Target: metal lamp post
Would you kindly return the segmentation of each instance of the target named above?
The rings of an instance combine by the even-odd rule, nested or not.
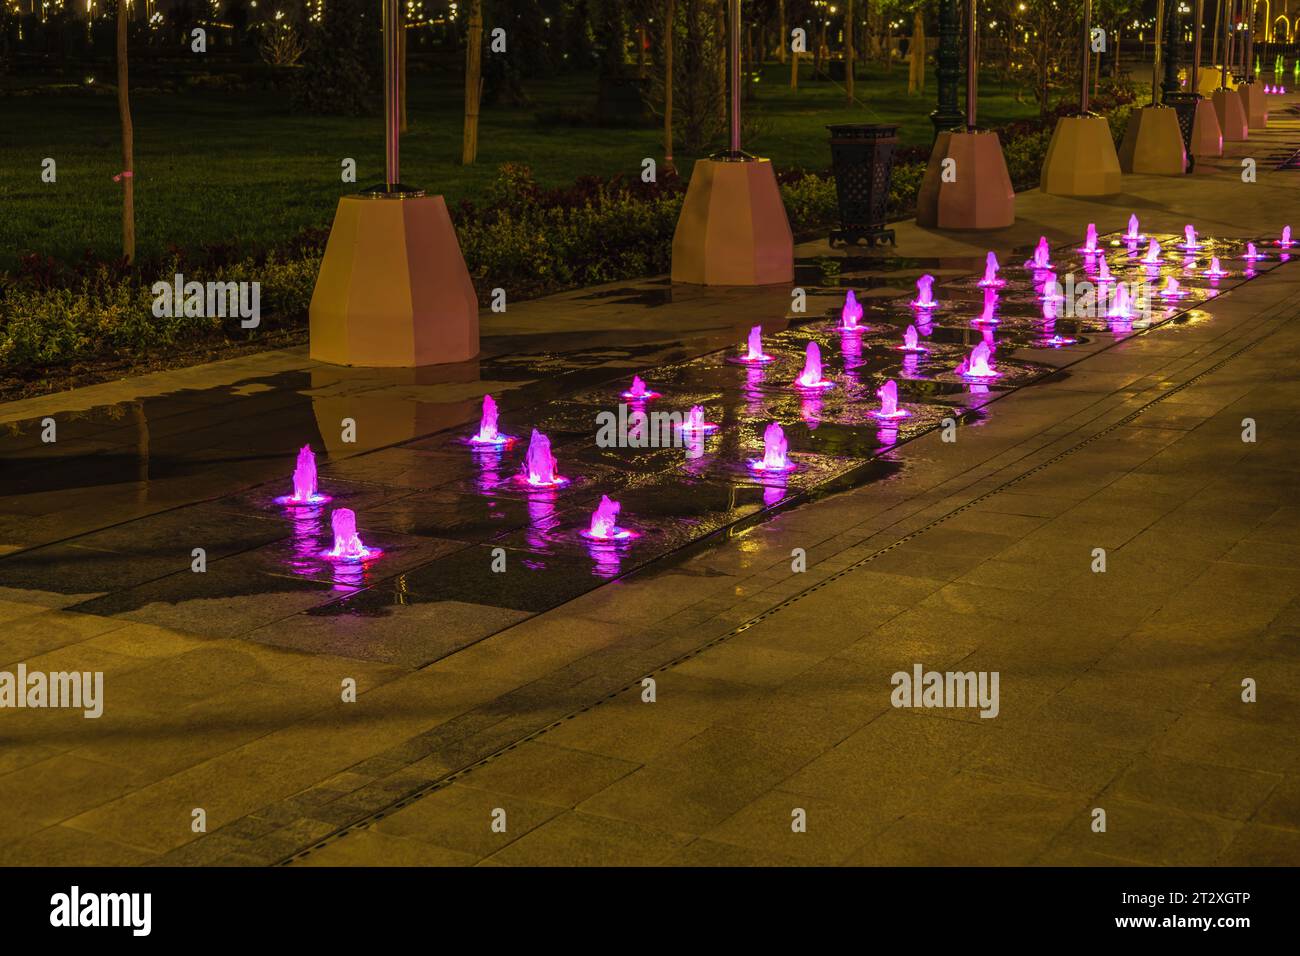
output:
[[[315,360],[338,365],[409,368],[465,362],[479,353],[478,302],[444,198],[400,183],[401,61],[400,0],[382,0],[385,108],[385,182],[340,198],[309,306],[310,356]]]
[[[1091,22],[1092,0],[1084,0],[1084,4],[1082,16],[1083,24],[1083,35],[1081,51],[1081,86],[1080,115],[1088,115],[1090,111],[1089,84],[1091,44]]]
[[[957,9],[957,0],[939,0],[939,38],[937,56],[938,106],[931,114],[936,133],[962,125],[964,118],[958,106],[957,91],[959,74],[958,53],[959,20]],[[968,0],[973,5],[976,0]]]

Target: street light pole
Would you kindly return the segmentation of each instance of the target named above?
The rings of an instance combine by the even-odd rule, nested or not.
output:
[[[399,166],[400,115],[400,67],[398,51],[400,39],[399,8],[400,0],[383,0],[384,67],[385,77],[386,176],[386,191],[395,192],[400,181]]]
[[[931,116],[936,133],[962,125],[963,117],[957,103],[957,91],[959,72],[958,40],[959,26],[957,0],[939,0],[939,38],[937,56],[938,106]],[[973,5],[977,0],[967,0]]]
[[[1091,46],[1091,22],[1092,0],[1084,0],[1083,13],[1083,35],[1081,53],[1081,90],[1080,113],[1086,115],[1089,111],[1090,100],[1089,95],[1090,54]]]
[[[741,78],[740,57],[740,40],[741,36],[740,19],[741,0],[730,0],[730,28],[729,59],[731,112],[730,119],[730,151],[733,159],[741,159],[741,129],[740,108],[741,104],[740,85]]]

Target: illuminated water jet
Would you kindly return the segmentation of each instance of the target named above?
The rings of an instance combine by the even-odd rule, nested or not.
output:
[[[1123,282],[1116,286],[1115,292],[1107,312],[1107,317],[1111,319],[1132,319],[1133,313],[1130,294],[1127,287]]]
[[[1283,248],[1289,248],[1294,244],[1291,235],[1291,227],[1288,225],[1283,227],[1280,238],[1275,244]]]
[[[1139,231],[1139,221],[1136,214],[1131,214],[1128,223],[1128,229],[1124,240],[1130,243],[1137,243],[1143,238]]]
[[[1186,291],[1181,289],[1178,281],[1174,276],[1169,276],[1164,286],[1159,293],[1162,297],[1169,298],[1176,298],[1186,296]]]
[[[1198,241],[1196,231],[1193,225],[1189,224],[1184,227],[1185,239],[1183,243],[1179,244],[1179,248],[1190,251],[1201,249],[1201,245]]]
[[[315,457],[310,445],[305,445],[300,448],[292,476],[293,492],[289,495],[275,498],[277,504],[296,506],[305,506],[321,504],[330,501],[329,496],[318,494],[317,470]]]
[[[1146,254],[1142,261],[1145,265],[1159,265],[1161,261],[1161,247],[1159,242],[1156,238],[1152,237],[1149,242]]]
[[[1210,266],[1204,273],[1205,276],[1211,278],[1219,278],[1228,276],[1230,273],[1222,268],[1218,256],[1212,256]]]
[[[549,438],[534,428],[532,432],[523,468],[518,478],[532,487],[557,487],[567,483],[568,479],[557,474],[557,462],[552,454]]]
[[[972,378],[983,379],[995,377],[1000,374],[990,361],[992,350],[987,341],[980,341],[973,349],[969,356],[960,363],[955,371],[959,375],[965,378]]]
[[[737,360],[746,363],[766,363],[773,360],[772,356],[764,354],[762,350],[762,326],[755,326],[750,331],[747,344],[747,353]]]
[[[919,309],[928,309],[935,308],[937,304],[932,295],[932,287],[934,280],[933,275],[925,274],[918,278],[916,284],[918,292],[917,299],[910,303],[912,307]]]
[[[814,340],[807,343],[804,369],[795,382],[795,386],[801,389],[823,389],[832,387],[834,383],[822,377],[822,365],[819,346]]]
[[[1050,259],[1050,248],[1047,240],[1045,236],[1040,236],[1040,238],[1034,252],[1033,259],[1025,263],[1026,267],[1039,271],[1048,271],[1054,269]]]
[[[356,516],[352,510],[344,508],[332,510],[331,521],[334,543],[332,549],[325,553],[325,557],[343,560],[359,560],[376,557],[381,553],[380,549],[367,547],[362,543],[356,530]]]
[[[648,389],[645,382],[638,376],[634,375],[631,387],[627,390],[621,393],[622,397],[634,401],[644,401],[654,399],[660,397],[660,393]]]
[[[862,327],[860,323],[863,316],[863,308],[857,300],[854,292],[850,288],[846,295],[846,299],[841,311],[841,327],[846,331],[859,331]]]
[[[1097,243],[1097,229],[1095,223],[1089,223],[1086,232],[1085,245],[1078,250],[1088,255],[1094,255],[1098,252]]]
[[[625,528],[619,527],[616,522],[621,507],[620,503],[603,494],[600,503],[592,514],[589,529],[582,532],[582,536],[599,541],[612,541],[625,540],[636,537],[636,533]]]
[[[470,443],[477,446],[483,446],[498,448],[510,444],[515,441],[515,436],[501,434],[498,429],[498,406],[490,394],[485,394],[483,399],[480,426],[478,432],[470,438]]]
[[[1263,254],[1258,252],[1255,243],[1248,241],[1246,252],[1242,257],[1246,261],[1256,261],[1268,258]]]
[[[919,345],[919,335],[915,326],[909,324],[904,332],[902,350],[911,353],[917,353],[929,351]]]
[[[1109,269],[1108,261],[1103,257],[1098,260],[1098,266],[1097,275],[1094,282],[1098,285],[1103,285],[1108,284],[1114,281]]]
[[[984,303],[981,315],[975,318],[973,322],[980,325],[994,325],[998,324],[998,319],[994,313],[997,302],[997,292],[992,288],[986,288],[984,296]]]
[[[881,408],[877,410],[872,410],[871,414],[877,418],[887,420],[902,418],[907,416],[910,412],[898,408],[897,397],[897,386],[894,380],[888,380],[874,393],[881,399]]]
[[[794,466],[788,460],[788,442],[780,425],[774,422],[766,427],[763,438],[764,446],[764,455],[761,460],[751,459],[748,464],[753,470],[762,473],[784,473],[792,470]]]
[[[998,277],[999,264],[995,252],[989,251],[986,257],[986,266],[984,275],[978,284],[982,287],[1000,287],[1005,284],[1003,280]]]
[[[703,406],[696,405],[691,407],[685,420],[680,427],[683,432],[693,434],[700,434],[718,429],[718,425],[705,421]]]

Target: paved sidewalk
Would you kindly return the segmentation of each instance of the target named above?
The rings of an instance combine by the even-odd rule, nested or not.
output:
[[[1300,272],[1292,263],[1213,300],[1186,322],[1100,350],[1053,381],[998,400],[995,414],[947,444],[932,432],[890,455],[890,477],[799,508],[535,616],[464,620],[489,635],[426,666],[348,654],[348,643],[287,648],[253,641],[214,604],[169,625],[70,610],[66,582],[39,580],[0,592],[0,669],[102,669],[111,703],[97,722],[63,710],[0,712],[0,862],[9,863],[885,863],[1300,863],[1300,701],[1297,646],[1300,592],[1296,479]],[[203,502],[281,475],[292,438],[350,414],[383,423],[354,447],[329,447],[329,462],[363,472],[391,445],[469,421],[484,390],[545,398],[576,338],[593,358],[572,376],[652,366],[734,342],[755,315],[776,328],[788,321],[788,294],[671,290],[653,280],[517,305],[489,331],[489,360],[524,340],[531,364],[512,378],[482,382],[472,369],[435,377],[321,368],[293,349],[0,406],[0,419],[15,424],[4,457],[32,483],[0,495],[0,553],[48,545],[79,557],[94,574],[118,574],[105,555],[126,553],[151,573],[173,509],[195,508],[236,555],[275,531],[202,509]],[[1300,143],[1300,122],[1284,118],[1193,180],[1126,177],[1126,195],[1094,204],[1023,194],[1017,227],[994,239],[899,229],[899,253],[967,265],[986,248],[1078,237],[1088,220],[1115,229],[1136,208],[1148,228],[1240,235],[1268,232],[1297,211],[1298,175],[1268,171],[1262,153]],[[889,677],[920,662],[926,669],[1000,672],[1000,714],[893,708]],[[38,459],[33,427],[46,414],[60,420],[60,461]],[[132,543],[113,530],[137,516],[154,516],[158,539]],[[290,616],[313,594],[268,594],[269,611]],[[1260,182],[1243,185],[1233,169],[1260,150]],[[841,293],[818,285],[809,312],[832,306]],[[107,536],[92,548],[59,543],[91,531]],[[807,572],[791,572],[791,549],[807,550]],[[1257,681],[1258,703],[1241,702],[1242,679]],[[340,702],[343,680],[357,681],[358,703]],[[1095,547],[1106,549],[1106,573],[1090,571]],[[1245,417],[1256,419],[1258,441],[1241,441]],[[1106,833],[1091,832],[1093,809],[1106,810]],[[645,675],[655,678],[656,702],[641,702]],[[795,808],[806,811],[807,833],[790,831]],[[798,250],[810,262],[830,251],[813,243]],[[206,811],[207,833],[192,830],[194,809]],[[495,809],[505,810],[505,833],[492,830]]]

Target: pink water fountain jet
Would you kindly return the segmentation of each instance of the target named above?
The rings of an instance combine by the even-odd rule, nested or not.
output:
[[[881,399],[881,407],[877,410],[872,410],[871,414],[878,419],[885,420],[896,420],[907,416],[909,412],[898,407],[897,386],[895,380],[888,380],[874,393]]]
[[[978,325],[996,325],[999,321],[995,314],[997,302],[997,294],[995,289],[991,288],[986,288],[984,296],[984,302],[983,309],[980,316],[976,317],[973,322]]]
[[[1166,280],[1164,287],[1160,290],[1159,295],[1165,298],[1180,298],[1187,294],[1185,290],[1181,289],[1179,282],[1175,277],[1169,276]]]
[[[1146,254],[1141,262],[1150,266],[1158,266],[1161,262],[1161,247],[1159,242],[1156,238],[1152,237],[1149,241]]]
[[[919,333],[914,325],[909,324],[904,332],[901,350],[910,353],[921,353],[929,351],[919,344]]]
[[[600,503],[592,514],[589,527],[586,531],[582,532],[583,536],[596,541],[616,541],[627,540],[637,536],[635,532],[617,525],[617,519],[622,504],[611,499],[606,495],[602,495]]]
[[[1128,228],[1125,237],[1125,241],[1129,243],[1138,243],[1143,237],[1139,230],[1139,221],[1136,214],[1131,214],[1128,223]]]
[[[1290,248],[1294,243],[1292,239],[1291,227],[1288,225],[1282,228],[1280,239],[1276,241],[1276,245],[1282,248]]]
[[[814,340],[807,343],[804,369],[794,383],[797,388],[804,389],[826,389],[833,386],[833,382],[823,378],[820,348]]]
[[[1107,313],[1109,319],[1127,320],[1133,318],[1133,310],[1131,298],[1126,285],[1120,282],[1117,287],[1110,303]]]
[[[788,459],[788,442],[780,425],[774,422],[766,427],[763,438],[764,454],[762,459],[750,459],[749,466],[755,471],[761,473],[784,473],[792,470],[794,466]]]
[[[1247,242],[1246,253],[1241,257],[1247,261],[1256,261],[1268,258],[1263,254],[1258,252],[1257,248],[1254,242]]]
[[[478,432],[470,437],[470,443],[476,446],[494,448],[499,448],[510,444],[515,441],[515,437],[500,433],[498,429],[498,408],[497,404],[490,394],[485,394],[482,405],[480,424]]]
[[[998,277],[999,264],[995,252],[989,251],[986,257],[986,266],[983,278],[979,281],[979,286],[988,288],[996,288],[1005,285],[1004,281]]]
[[[284,505],[297,506],[315,505],[328,502],[330,498],[318,492],[318,480],[315,456],[310,445],[304,445],[299,450],[292,476],[293,493],[289,495],[276,498],[276,503]]]
[[[690,408],[684,421],[680,427],[683,432],[690,434],[703,434],[717,429],[719,425],[705,421],[705,412],[703,406],[695,405]]]
[[[972,350],[968,357],[961,362],[955,371],[960,376],[970,379],[984,379],[996,377],[1000,374],[991,362],[992,349],[988,341],[980,341]]]
[[[366,547],[362,542],[356,530],[356,515],[351,509],[339,508],[331,512],[331,524],[334,541],[332,549],[326,552],[324,557],[341,560],[362,560],[376,557],[381,554],[380,549]]]
[[[1193,225],[1189,224],[1184,227],[1184,234],[1185,238],[1183,243],[1179,244],[1179,248],[1190,251],[1198,250],[1202,247],[1198,240],[1196,231]]]
[[[1103,256],[1098,261],[1097,275],[1094,280],[1097,285],[1103,285],[1108,284],[1114,281],[1109,269],[1108,262]]]
[[[644,401],[654,399],[660,397],[660,393],[654,391],[649,389],[644,381],[639,376],[634,375],[631,387],[622,393],[622,397],[634,401]]]
[[[1050,248],[1047,240],[1045,236],[1040,236],[1032,260],[1025,263],[1026,267],[1038,271],[1049,271],[1054,268],[1050,260]]]
[[[934,276],[926,274],[918,278],[916,284],[918,292],[917,298],[910,303],[913,308],[920,309],[932,309],[938,306],[933,296],[932,291]]]
[[[1087,227],[1084,246],[1079,250],[1087,255],[1094,255],[1098,252],[1097,241],[1097,229],[1095,223],[1089,223]]]
[[[854,291],[850,289],[847,293],[845,301],[841,311],[841,328],[845,331],[862,331],[861,321],[864,313],[863,308],[856,298]]]
[[[755,364],[771,362],[774,357],[764,354],[762,347],[762,326],[754,326],[751,330],[748,337],[746,354],[739,357],[739,361],[746,363]]]
[[[1212,256],[1209,268],[1205,270],[1204,275],[1209,278],[1215,279],[1228,276],[1230,273],[1222,268],[1219,258],[1216,256]]]
[[[533,428],[523,468],[519,476],[521,480],[532,487],[551,488],[566,484],[568,479],[557,474],[557,462],[552,453],[549,437]]]

